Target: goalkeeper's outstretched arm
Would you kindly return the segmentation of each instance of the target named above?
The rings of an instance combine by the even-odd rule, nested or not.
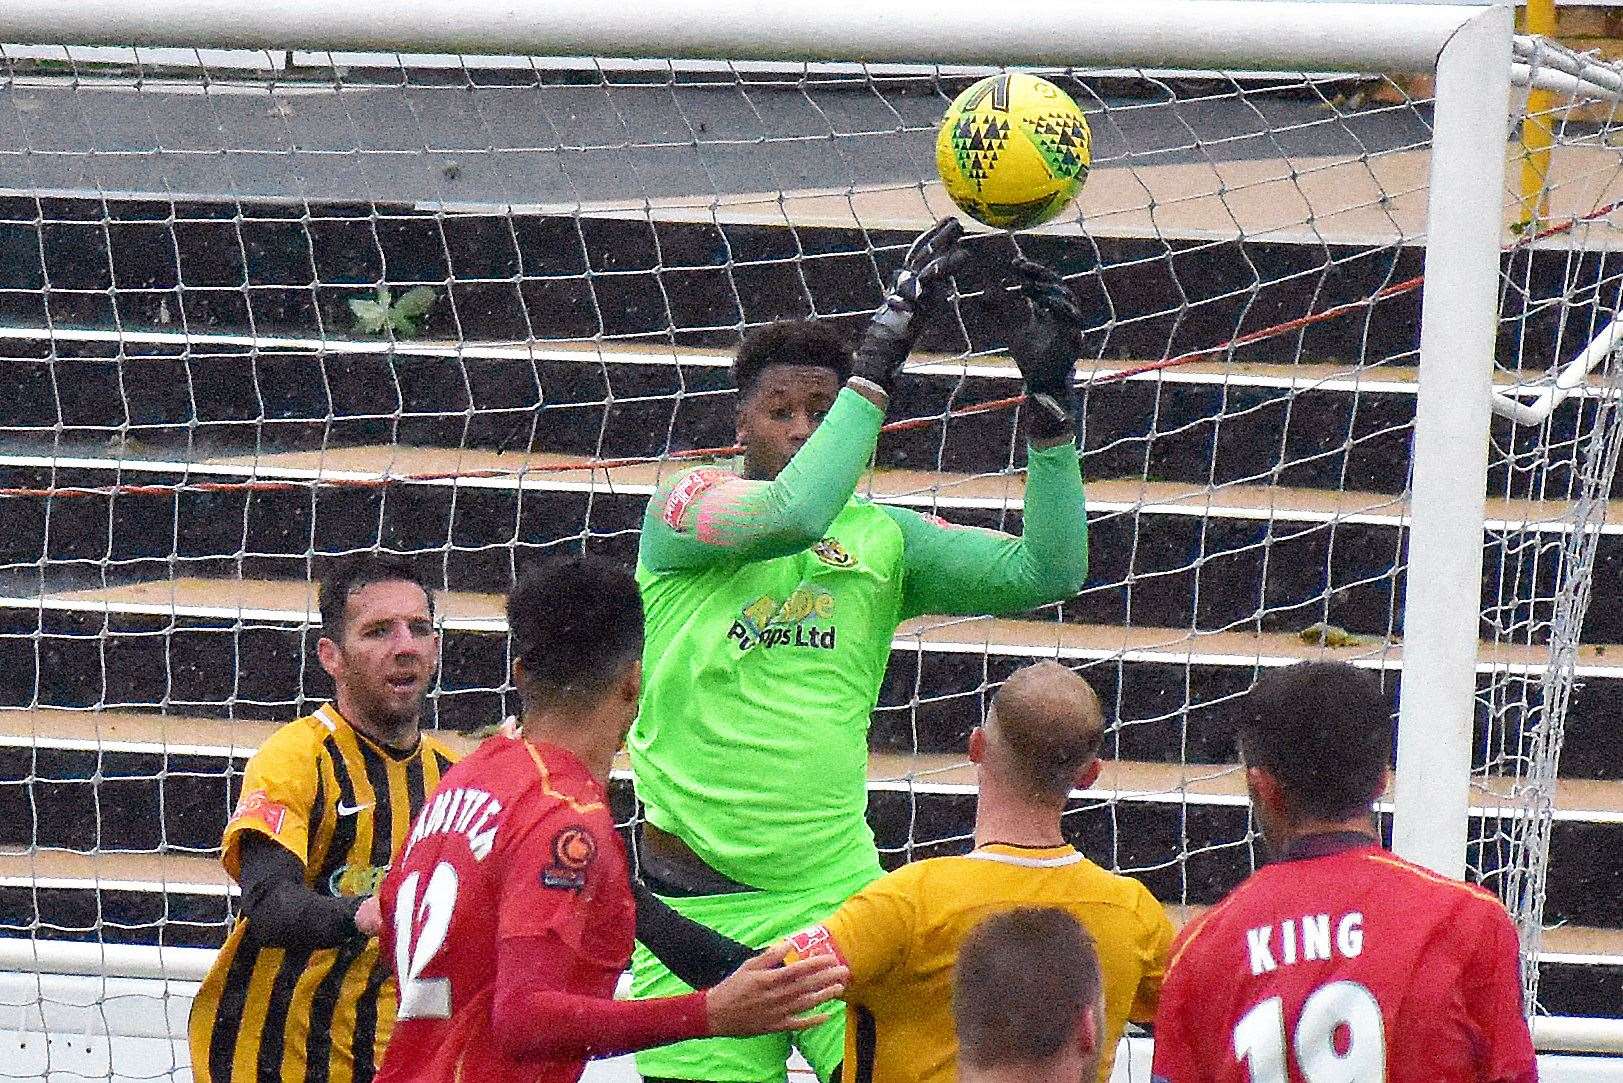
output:
[[[814,432],[771,481],[747,479],[721,469],[697,468],[657,490],[645,514],[639,559],[651,572],[662,573],[780,557],[803,551],[818,542],[850,499],[874,452],[891,388],[925,322],[967,254],[959,245],[963,230],[951,216],[935,223],[913,242],[882,305],[870,320],[849,367],[849,379]]]
[[[904,540],[904,618],[926,613],[977,615],[1015,614],[1076,595],[1088,574],[1088,540],[1084,491],[1076,445],[1070,441],[1044,449],[1034,447],[1029,451],[1023,534],[1019,538],[991,530],[957,527],[909,509],[890,506],[883,508],[902,528]]]
[[[1061,276],[1042,264],[1019,257],[1013,263],[1015,291],[1027,301],[1027,318],[1009,346],[1025,382],[1030,443],[1022,538],[995,532],[956,528],[906,509],[886,508],[905,533],[903,614],[1012,614],[1071,597],[1081,589],[1088,572],[1087,523],[1074,420],[1079,410],[1074,389],[1074,366],[1088,322]]]
[[[853,493],[874,452],[884,411],[849,387],[840,392],[826,418],[773,481],[748,480],[724,469],[700,467],[657,489],[645,513],[640,551],[641,562],[653,572],[687,570],[711,565],[768,559],[805,550],[820,540]]]

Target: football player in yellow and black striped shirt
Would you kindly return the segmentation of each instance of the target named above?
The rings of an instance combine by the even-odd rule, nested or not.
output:
[[[322,581],[319,600],[323,632],[317,654],[336,685],[334,701],[276,731],[247,764],[241,797],[224,832],[222,861],[242,890],[241,914],[194,1000],[189,1029],[194,1078],[200,1083],[370,1083],[394,1020],[397,994],[389,960],[379,958],[376,891],[423,803],[456,756],[444,743],[418,731],[423,705],[438,660],[432,596],[409,564],[368,554],[339,563]]]
[[[922,1083],[953,1083],[957,1063],[952,1001],[954,964],[964,940],[989,916],[1022,907],[1054,907],[1072,914],[1091,935],[1097,949],[1104,990],[1104,1026],[1098,1075],[1101,1083],[1109,1077],[1125,1022],[1153,1020],[1174,928],[1162,907],[1139,881],[1104,870],[1064,841],[1060,818],[1072,787],[1089,787],[1099,775],[1104,720],[1096,695],[1078,675],[1047,661],[1016,672],[997,693],[985,723],[971,735],[969,753],[977,768],[976,848],[969,854],[918,861],[888,874],[851,897],[826,921],[790,938],[796,954],[834,953],[848,966],[846,1051],[842,1077],[848,1083],[909,1079]]]

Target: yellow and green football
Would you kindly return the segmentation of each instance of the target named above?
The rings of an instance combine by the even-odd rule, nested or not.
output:
[[[996,228],[1014,230],[1036,226],[1059,215],[1082,187],[1091,163],[1091,131],[1084,113],[1066,93],[1048,80],[1022,72],[989,76],[966,89],[948,107],[939,128],[936,147],[937,167],[948,193],[960,209],[982,223]]]

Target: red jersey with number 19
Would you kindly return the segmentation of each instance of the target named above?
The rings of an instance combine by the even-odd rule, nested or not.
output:
[[[491,1026],[499,943],[509,938],[551,937],[574,955],[570,991],[608,1000],[631,956],[636,916],[625,855],[602,789],[579,760],[565,750],[494,736],[449,771],[424,807],[380,892],[382,956],[393,960],[400,991],[396,1025],[376,1082],[519,1080],[574,1083],[584,1070],[584,1058],[517,1061],[506,1055]]]
[[[1174,945],[1155,1023],[1154,1083],[1312,1083],[1323,1080],[1384,1080],[1388,1083],[1507,1083],[1537,1080],[1536,1060],[1522,1006],[1516,930],[1502,904],[1491,894],[1400,860],[1362,834],[1316,835],[1296,841],[1283,860],[1262,868],[1215,907],[1186,927]]]

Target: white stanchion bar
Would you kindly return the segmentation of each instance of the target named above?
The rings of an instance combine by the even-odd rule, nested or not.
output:
[[[113,975],[130,978],[165,979],[196,982],[204,977],[216,954],[209,949],[0,938],[0,972],[66,975]]]
[[[1608,322],[1583,350],[1560,370],[1553,385],[1543,387],[1531,402],[1524,402],[1512,397],[1519,389],[1495,392],[1492,406],[1493,412],[1524,425],[1542,423],[1559,405],[1585,385],[1588,374],[1618,348],[1623,337],[1623,324],[1615,319]]]
[[[1548,38],[1518,35],[1513,40],[1513,52],[1517,59],[1532,67],[1553,69],[1590,83],[1605,87],[1615,92],[1623,92],[1623,78],[1611,63],[1581,54]]]
[[[1394,800],[1394,851],[1454,879],[1464,878],[1481,580],[1504,175],[1504,105],[1509,95],[1512,10],[1500,6],[1482,12],[1455,35],[1440,56],[1437,70],[1418,386],[1413,444],[1412,509],[1404,613],[1405,645]]]
[[[1623,1020],[1606,1018],[1541,1016],[1532,1018],[1532,1030],[1535,1047],[1541,1052],[1602,1054],[1623,1055]]]
[[[1534,68],[1524,63],[1513,63],[1511,67],[1511,80],[1517,85],[1550,91],[1572,99],[1593,99],[1623,102],[1623,91],[1546,67]]]
[[[193,991],[187,986],[202,979],[215,955],[214,950],[130,945],[110,945],[0,938],[0,989],[15,991],[21,982],[42,982],[50,1010],[47,1015],[23,1020],[25,1030],[60,1029],[63,1034],[97,1032],[127,1037],[184,1037],[185,1004]],[[1532,1026],[1535,1044],[1541,1052],[1623,1054],[1623,1019],[1572,1017],[1534,1017]],[[136,1013],[136,999],[172,1002]],[[87,1029],[84,1012],[94,1012],[98,1024]],[[106,1009],[108,999],[120,1000],[116,1010]]]
[[[8,0],[0,6],[0,42],[39,44],[338,50],[755,60],[859,60],[871,62],[985,63],[989,41],[1003,63],[1344,71],[1430,71],[1447,40],[1482,9],[1463,5],[1389,6],[1256,0],[1135,0],[1129,4],[973,3],[968,0],[894,0],[879,7],[866,0],[713,0],[697,12],[691,0],[652,0],[616,5],[594,0],[392,0],[386,7],[315,0]]]

